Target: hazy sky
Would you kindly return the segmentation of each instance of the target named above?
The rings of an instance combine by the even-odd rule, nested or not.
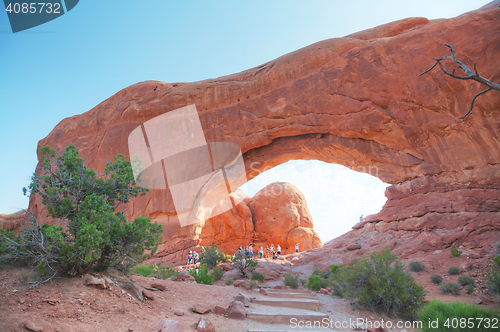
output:
[[[169,1],[165,0],[86,0],[80,2],[72,11],[50,22],[29,30],[12,34],[5,10],[0,12],[0,150],[2,154],[0,165],[0,213],[13,212],[27,207],[28,199],[22,195],[21,188],[27,185],[36,164],[36,143],[45,136],[64,118],[87,111],[120,90],[139,81],[156,80],[171,82],[191,82],[239,72],[259,65],[285,54],[321,40],[338,37],[403,18],[421,16],[431,19],[453,17],[488,4],[483,0],[428,0],[412,1],[390,0],[369,1],[361,0],[340,1],[332,0]],[[385,186],[380,183],[367,184],[364,174],[360,179],[337,165],[331,166],[318,162],[300,162],[287,164],[254,180],[261,185],[288,178],[305,194],[314,217],[315,227],[330,233],[321,233],[323,241],[329,239],[334,232],[342,232],[355,222],[354,217],[340,209],[345,207],[357,216],[380,208],[384,198],[379,196]],[[347,195],[339,195],[339,191],[357,193],[355,200],[361,200],[360,196],[367,196],[369,204],[356,205]],[[333,220],[336,225],[328,227],[322,225]]]

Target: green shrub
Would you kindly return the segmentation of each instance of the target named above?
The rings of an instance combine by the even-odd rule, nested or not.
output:
[[[299,274],[293,274],[293,273],[289,271],[283,274],[284,285],[296,289],[298,288],[299,283],[298,278],[299,280]]]
[[[321,271],[319,275],[320,277],[324,279],[328,279],[332,274],[332,272],[328,270],[326,271]]]
[[[472,277],[468,276],[462,275],[457,278],[458,283],[462,286],[470,285],[474,285],[475,284],[475,280]]]
[[[457,283],[445,282],[447,283],[443,283],[439,286],[439,290],[440,290],[442,294],[449,294],[456,295],[460,295],[461,291],[460,289],[460,285]]]
[[[20,269],[16,276],[20,284],[26,284],[31,281],[34,277],[34,271],[31,269],[23,268],[21,269]]]
[[[258,287],[258,281],[256,280],[250,280],[246,282],[245,281],[245,286],[249,289],[254,289]]]
[[[202,264],[201,263],[198,269],[194,268],[189,271],[189,274],[194,277],[197,283],[201,283],[207,285],[212,285],[213,281],[213,277],[209,269],[206,265]]]
[[[132,272],[140,275],[144,277],[150,277],[154,273],[154,269],[153,265],[138,265],[132,268]]]
[[[221,280],[222,277],[224,273],[224,271],[219,265],[212,270],[213,280],[215,282]]]
[[[224,282],[227,286],[228,284],[228,286],[233,284],[235,280],[233,279],[235,278],[229,277],[225,279]]]
[[[131,268],[131,272],[141,275],[145,277],[154,277],[158,279],[165,279],[169,278],[174,277],[174,278],[180,276],[180,273],[172,267],[168,266],[163,266],[160,262],[152,265],[137,265]]]
[[[251,278],[253,280],[258,280],[259,282],[263,282],[265,280],[265,276],[262,274],[258,272],[253,272]]]
[[[497,244],[498,250],[496,255],[492,260],[494,264],[493,268],[490,270],[489,274],[488,283],[489,281],[490,291],[493,293],[500,293],[500,244]]]
[[[435,284],[439,284],[443,281],[443,277],[437,274],[431,274],[430,277],[431,281]]]
[[[246,257],[246,256],[243,250],[239,250],[232,261],[233,262],[233,266],[239,270],[241,274],[247,278],[251,279],[251,275],[250,273],[254,271],[256,268],[258,263],[257,260],[250,258]]]
[[[221,257],[221,262],[226,263],[230,263],[231,261],[231,255],[227,254],[222,254]]]
[[[419,331],[426,332],[475,332],[498,331],[498,322],[495,328],[491,328],[493,319],[500,319],[500,317],[496,311],[484,309],[474,305],[458,301],[447,304],[438,300],[431,300],[418,314],[418,318],[423,324],[423,328]],[[438,322],[438,326],[429,326],[429,322]],[[485,327],[489,321],[490,328]],[[468,323],[473,323],[468,327]]]
[[[334,265],[330,265],[329,267],[330,273],[331,271],[334,275],[340,268],[340,265],[332,264]]]
[[[474,292],[475,288],[476,288],[474,284],[469,284],[464,287],[467,293],[468,294],[472,294]]]
[[[217,264],[224,258],[215,244],[210,245],[212,246],[207,246],[203,247],[202,252],[202,256],[200,260],[200,263],[205,265],[210,269],[218,265]]]
[[[23,188],[24,194],[39,195],[50,216],[55,219],[66,219],[67,229],[60,226],[44,224],[40,227],[38,221],[33,218],[23,229],[15,241],[6,242],[6,237],[2,235],[2,248],[5,258],[12,260],[29,260],[40,275],[74,275],[87,273],[94,269],[100,271],[107,269],[111,264],[120,265],[126,258],[141,257],[146,249],[155,254],[163,229],[161,225],[151,222],[149,218],[139,217],[131,222],[127,221],[123,213],[117,210],[118,204],[127,203],[131,198],[146,194],[147,189],[136,186],[130,162],[122,155],[117,155],[114,161],[107,164],[101,177],[95,171],[87,168],[82,159],[78,157],[79,152],[73,144],[69,144],[62,155],[56,157],[56,151],[47,146],[40,148],[42,161],[40,169],[33,176],[28,189]]]
[[[415,272],[420,272],[424,270],[425,268],[425,264],[419,261],[411,261],[408,266],[409,266],[410,269]]]
[[[332,282],[331,277],[327,278],[329,279],[321,278],[320,282],[321,284],[321,288],[326,288],[330,287]]]
[[[461,271],[459,267],[457,266],[450,266],[448,269],[448,274],[452,275],[456,275],[460,273]]]
[[[309,276],[307,284],[307,287],[313,291],[317,291],[321,289],[321,278],[317,275],[313,273],[311,276]]]
[[[454,257],[459,257],[462,253],[462,251],[461,251],[456,248],[453,248],[452,246],[451,251],[451,256]]]
[[[153,277],[160,279],[176,278],[181,276],[181,274],[174,268],[170,266],[163,266],[161,263],[157,263],[154,270]]]
[[[412,275],[405,272],[405,266],[398,260],[396,255],[387,248],[380,252],[375,252],[371,253],[370,258],[354,259],[348,266],[343,267],[336,273],[335,280],[343,297],[356,299],[356,304],[370,310],[378,311],[410,318],[415,316],[416,312],[422,305],[425,293],[424,287],[416,284]]]

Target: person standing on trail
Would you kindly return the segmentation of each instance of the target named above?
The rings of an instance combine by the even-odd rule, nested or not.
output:
[[[265,253],[265,257],[266,259],[269,258],[269,247],[266,245],[265,251],[266,249]]]
[[[274,256],[275,248],[274,249],[274,244],[271,244],[270,250],[271,256],[275,257]]]
[[[192,251],[190,251],[188,255],[188,260],[187,264],[190,265],[192,262],[193,254],[192,256]]]
[[[299,251],[299,247],[300,243],[296,243],[295,246],[296,253],[300,252]]]
[[[195,250],[194,252],[193,256],[194,258],[194,263],[196,266],[199,256],[198,254]]]
[[[363,215],[362,214],[359,219],[361,223],[364,219]]]
[[[253,258],[254,254],[253,253],[253,244],[250,244],[249,248],[248,248],[250,256],[250,258],[254,259]]]
[[[261,246],[259,250],[260,259],[264,258],[263,257],[263,247]]]
[[[279,244],[277,246],[277,254],[278,256],[281,255],[281,248]]]

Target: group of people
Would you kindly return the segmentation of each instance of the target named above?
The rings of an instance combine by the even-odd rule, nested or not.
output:
[[[271,258],[276,259],[280,256],[282,252],[282,247],[278,244],[275,249],[274,244],[271,244],[271,246],[265,246],[265,250],[262,245],[258,251],[258,255],[261,259],[266,258]],[[202,252],[201,256],[195,251],[189,251],[187,265],[196,265],[204,253]],[[253,243],[248,246],[242,247],[241,245],[237,251],[244,253],[245,258],[254,258],[255,256],[253,250]],[[295,252],[298,253],[299,249],[300,243],[295,243]]]
[[[199,254],[195,251],[190,251],[188,255],[188,258],[187,265],[196,265],[199,260]]]
[[[263,246],[262,245],[258,251],[258,254],[260,259],[266,258],[271,258],[276,259],[281,255],[282,251],[280,244],[278,244],[275,248],[273,243],[271,246],[265,246],[265,250]],[[245,257],[250,258],[254,258],[255,256],[253,250],[253,244],[250,244],[250,246],[246,247],[239,246],[239,251],[243,251],[245,253]],[[296,243],[295,245],[295,249],[298,254],[299,251],[299,247],[300,243]]]

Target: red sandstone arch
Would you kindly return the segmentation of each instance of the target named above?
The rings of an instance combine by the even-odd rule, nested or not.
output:
[[[476,61],[479,72],[493,81],[500,80],[500,10],[495,6],[468,13],[452,19],[430,21],[424,18],[410,18],[340,38],[322,41],[286,55],[255,68],[225,77],[190,83],[141,82],[124,89],[87,112],[61,121],[48,136],[39,142],[39,147],[47,144],[60,151],[70,142],[74,143],[90,166],[102,171],[106,162],[119,153],[127,154],[127,136],[134,128],[157,115],[192,104],[197,106],[207,142],[234,142],[242,148],[249,179],[267,167],[272,167],[292,159],[315,159],[343,165],[359,171],[365,169],[391,185],[387,190],[388,201],[380,213],[367,219],[375,232],[414,231],[463,227],[462,236],[500,230],[500,112],[500,94],[493,92],[477,100],[473,116],[462,124],[458,118],[468,106],[471,97],[482,89],[479,84],[455,80],[432,73],[423,77],[417,76],[432,63],[432,58],[448,52],[444,44],[453,42],[458,51],[457,56],[470,65]],[[148,195],[136,199],[128,205],[125,212],[130,217],[144,215],[163,220],[166,226],[175,213],[168,192],[152,190]],[[196,228],[178,229],[176,244],[171,243],[170,252],[196,244]],[[40,201],[32,197],[30,207],[40,218],[44,219]],[[444,244],[457,240],[447,239]]]

